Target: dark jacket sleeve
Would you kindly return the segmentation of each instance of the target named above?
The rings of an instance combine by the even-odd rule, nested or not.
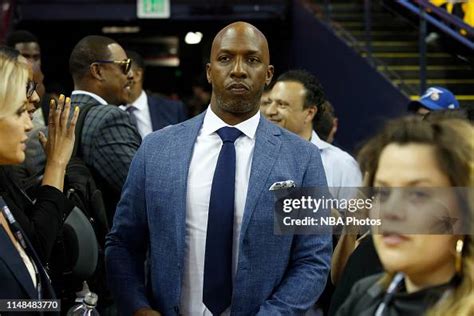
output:
[[[39,257],[43,264],[47,263],[51,254],[52,249],[61,230],[64,220],[74,207],[73,203],[67,199],[61,191],[53,187],[47,185],[39,187],[33,203],[19,187],[11,177],[6,178],[5,174],[0,178],[2,189],[2,194],[13,215],[31,242]]]
[[[180,122],[184,121],[188,119],[188,115],[185,104],[184,103],[180,101],[178,104],[178,122]]]
[[[350,256],[345,267],[344,271],[340,280],[336,285],[336,288],[332,296],[328,316],[334,316],[336,312],[348,297],[353,286],[356,282],[368,276],[383,272],[383,268],[374,246],[372,236],[369,235],[363,239],[359,245]]]
[[[336,312],[336,316],[365,316],[374,315],[375,308],[377,307],[381,300],[380,291],[378,286],[372,287],[379,281],[383,274],[377,274],[362,279],[355,283],[351,290],[349,295],[342,305]],[[374,295],[374,290],[377,290],[377,295]],[[372,292],[370,296],[368,293],[369,291]]]
[[[99,174],[102,178],[107,180],[110,186],[120,195],[122,188],[127,176],[131,162],[141,142],[141,138],[136,129],[132,124],[127,113],[117,108],[107,112],[106,116],[102,118],[100,124],[95,132],[90,161],[85,162],[92,166]]]
[[[63,225],[64,221],[74,207],[73,203],[67,199],[61,191],[51,186],[43,185],[38,189],[35,204],[25,211],[28,215],[28,221],[22,226],[27,226],[29,237],[38,253],[43,264],[49,261],[50,255],[56,240],[59,235]]]

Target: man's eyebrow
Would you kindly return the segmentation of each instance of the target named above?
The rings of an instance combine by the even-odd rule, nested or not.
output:
[[[219,54],[231,54],[232,52],[230,50],[226,49],[220,49],[216,52]]]
[[[276,99],[271,99],[274,101],[281,104],[285,104],[286,105],[290,103],[286,101],[281,99],[275,98]]]
[[[257,50],[249,50],[245,53],[248,55],[256,54],[260,54],[261,52]]]
[[[221,53],[228,54],[235,54],[236,52],[237,51],[228,49],[224,48],[221,48],[223,49],[219,49],[218,52],[220,55]],[[248,50],[243,53],[246,55],[258,54],[262,53],[258,50]]]

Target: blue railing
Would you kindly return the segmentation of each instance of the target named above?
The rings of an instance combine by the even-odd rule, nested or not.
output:
[[[449,35],[456,40],[462,43],[468,47],[474,50],[474,42],[468,38],[458,33],[458,29],[464,29],[468,36],[474,36],[474,28],[464,22],[458,17],[449,13],[445,10],[434,5],[426,0],[415,0],[411,1],[407,0],[399,0],[398,3],[414,13],[420,15],[420,8],[424,9],[437,16],[438,18],[428,15],[423,17],[428,21],[442,31]],[[457,29],[447,26],[449,25],[453,26]]]
[[[338,23],[333,23],[332,16],[332,2],[329,0],[324,0],[323,3],[315,4],[311,4],[311,1],[303,1],[316,15],[323,19],[328,26],[335,30],[339,37],[347,43],[360,54],[366,57],[366,61],[373,67],[385,70],[381,75],[385,77],[390,81],[395,80],[398,82],[397,86],[403,91],[409,95],[418,93],[405,83],[403,78],[397,73],[390,69],[387,64],[380,59],[373,56],[372,35],[371,28],[372,30],[372,13],[371,15],[372,7],[372,2],[369,0],[364,0],[364,28],[365,40],[363,44],[355,38],[352,34]]]
[[[444,9],[434,5],[427,0],[398,0],[393,2],[403,7],[419,17],[419,52],[420,58],[419,62],[420,66],[420,95],[426,88],[426,76],[427,70],[426,61],[427,49],[425,40],[427,35],[427,24],[429,23],[456,41],[468,48],[474,51],[474,28],[465,23],[458,17],[449,13]],[[364,19],[365,41],[365,47],[364,51],[369,62],[373,65],[381,65],[380,61],[377,61],[373,56],[372,38],[371,34],[372,26],[372,18],[371,16],[372,0],[364,0]],[[331,18],[331,0],[324,0],[325,14],[325,18],[330,24]],[[460,30],[464,30],[466,35],[460,34]],[[402,85],[404,85],[403,80],[401,80]]]
[[[427,34],[427,22],[428,22],[455,40],[472,50],[474,50],[474,42],[468,37],[474,37],[474,28],[461,21],[458,17],[448,13],[447,11],[434,5],[426,0],[415,0],[411,1],[407,0],[399,0],[398,3],[413,13],[418,15],[420,19],[419,46],[420,56],[420,93],[421,95],[426,88],[426,74],[427,70],[426,63],[426,43],[425,39]],[[463,36],[458,32],[462,29],[466,32],[467,36]]]

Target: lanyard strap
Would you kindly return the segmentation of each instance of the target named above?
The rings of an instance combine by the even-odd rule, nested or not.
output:
[[[403,279],[404,278],[404,274],[400,272],[399,272],[397,273],[396,273],[385,294],[381,303],[378,307],[376,311],[374,316],[382,316],[385,312],[387,307],[391,302],[393,298],[393,297],[397,291],[399,285]]]
[[[12,231],[15,237],[29,258],[35,271],[37,284],[36,283],[36,287],[38,294],[38,299],[42,299],[41,277],[36,263],[35,262],[32,255],[28,255],[29,249],[19,224],[15,219],[9,208],[5,202],[2,196],[0,196],[0,209],[4,216],[7,220]]]
[[[2,197],[0,197],[0,204],[1,210],[4,216],[7,220],[11,229],[17,240],[25,251],[26,251],[27,247],[25,240],[21,231],[19,228],[19,224],[16,221],[13,215],[8,207]]]

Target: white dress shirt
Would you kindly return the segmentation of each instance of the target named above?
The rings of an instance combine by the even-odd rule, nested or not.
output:
[[[203,123],[195,143],[187,180],[186,211],[185,262],[180,306],[181,314],[186,315],[212,315],[203,302],[203,285],[205,252],[209,204],[213,177],[218,158],[222,145],[222,141],[216,131],[222,127],[230,126],[222,120],[208,107]],[[235,275],[238,259],[238,245],[240,232],[246,199],[255,142],[255,136],[260,118],[259,110],[253,117],[237,125],[233,126],[243,133],[235,142],[236,158],[234,227],[233,240],[233,263],[232,270]],[[227,309],[222,315],[228,315],[231,309]]]
[[[343,187],[358,187],[362,185],[362,178],[359,165],[351,155],[337,147],[322,140],[321,140],[314,130],[310,141],[319,148],[328,184],[328,187],[338,188]],[[339,195],[339,190],[335,190],[337,196],[334,196],[337,198],[348,197]],[[330,192],[333,192],[332,188]]]
[[[146,93],[142,90],[140,96],[132,103],[134,104],[129,104],[125,106],[121,105],[119,109],[125,110],[132,105],[137,109],[133,112],[135,116],[137,121],[137,128],[142,138],[142,139],[147,135],[153,131],[151,117],[149,109],[148,100]]]
[[[103,98],[91,92],[86,91],[82,90],[75,90],[73,91],[72,91],[71,95],[82,94],[84,94],[89,96],[93,98],[99,102],[100,104],[104,105],[109,104]]]

